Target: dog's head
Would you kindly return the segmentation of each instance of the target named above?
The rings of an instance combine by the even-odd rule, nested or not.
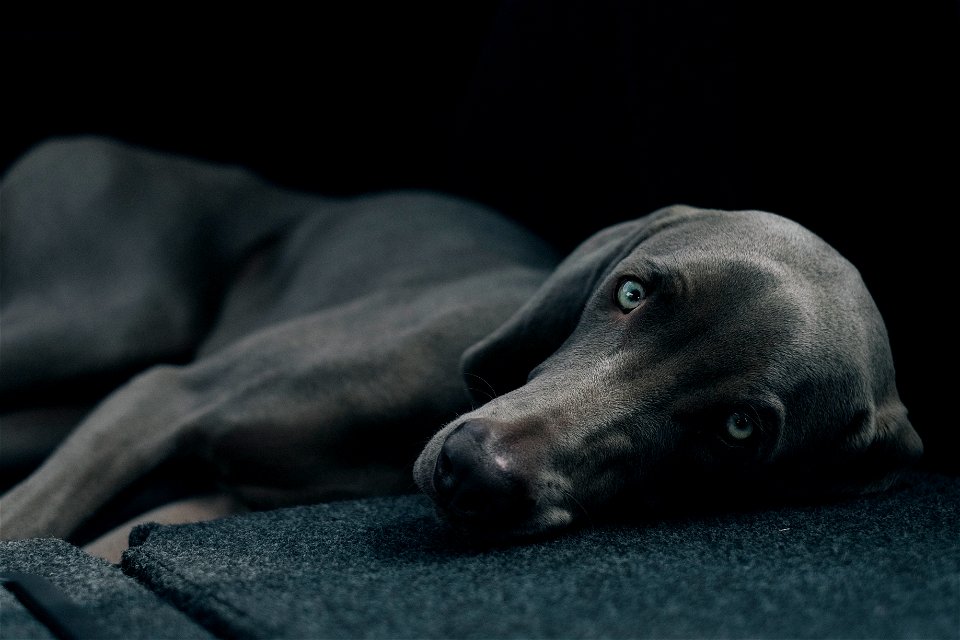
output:
[[[636,221],[608,228],[583,243],[508,322],[464,353],[462,364],[468,386],[483,404],[444,427],[429,442],[415,464],[415,480],[453,523],[492,533],[518,534],[550,531],[615,505],[618,512],[717,499],[856,492],[886,487],[896,472],[921,455],[922,447],[897,393],[890,349],[884,324],[856,269],[819,238],[789,220],[764,212],[723,212],[673,206]]]

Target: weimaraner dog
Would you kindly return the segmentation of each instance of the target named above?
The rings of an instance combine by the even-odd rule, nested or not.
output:
[[[34,398],[110,372],[139,371],[88,413],[40,467],[0,499],[1,537],[67,536],[119,491],[170,457],[190,454],[217,469],[224,489],[255,509],[412,490],[411,476],[456,530],[497,538],[552,532],[587,519],[725,498],[821,496],[882,489],[923,451],[896,390],[890,346],[881,317],[855,268],[818,237],[787,219],[759,211],[725,212],[674,206],[594,234],[562,262],[531,233],[473,203],[430,193],[397,193],[335,200],[276,188],[238,168],[216,166],[97,139],[48,141],[13,165],[2,182],[2,357],[0,392],[6,406],[29,391]]]

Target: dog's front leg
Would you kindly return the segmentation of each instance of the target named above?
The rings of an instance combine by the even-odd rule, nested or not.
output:
[[[168,458],[189,440],[204,411],[204,402],[212,400],[207,397],[202,401],[187,388],[180,368],[164,366],[151,369],[135,378],[100,404],[35,472],[0,498],[0,539],[18,539],[42,536],[66,537],[121,490]]]

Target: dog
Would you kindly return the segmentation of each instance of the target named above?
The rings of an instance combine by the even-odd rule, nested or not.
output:
[[[42,465],[0,499],[1,537],[69,536],[118,492],[166,460],[188,454],[217,470],[222,486],[245,505],[260,509],[421,489],[455,530],[483,536],[513,538],[551,533],[606,515],[730,499],[845,495],[884,489],[923,452],[897,391],[890,345],[880,314],[855,268],[813,233],[773,213],[672,206],[598,232],[563,259],[530,232],[479,205],[441,194],[402,192],[337,199],[279,189],[244,170],[163,154],[97,137],[48,141],[30,151],[6,173],[0,193],[3,229],[0,395],[8,408],[24,397],[49,401],[81,380],[138,371],[88,413]]]

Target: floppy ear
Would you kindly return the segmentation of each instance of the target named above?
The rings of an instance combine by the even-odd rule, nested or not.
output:
[[[644,240],[665,227],[696,214],[697,210],[689,207],[675,206],[659,210],[642,218],[609,227],[595,234],[574,250],[557,268],[538,290],[517,312],[495,331],[467,349],[461,359],[461,369],[474,400],[481,403],[522,386],[533,369],[559,348],[576,327],[586,303],[595,288],[610,270]]]
[[[893,398],[889,398],[874,411],[863,415],[862,423],[855,436],[849,442],[854,457],[849,467],[849,488],[859,492],[883,491],[896,481],[899,472],[915,464],[923,454],[922,441],[907,418],[907,410],[895,393]]]
[[[849,422],[843,436],[837,446],[806,451],[797,458],[783,460],[769,469],[762,491],[780,498],[787,496],[804,499],[814,496],[846,497],[885,490],[895,483],[901,472],[915,464],[923,454],[923,445],[918,435],[907,418],[907,411],[895,393],[875,408],[859,410]]]

